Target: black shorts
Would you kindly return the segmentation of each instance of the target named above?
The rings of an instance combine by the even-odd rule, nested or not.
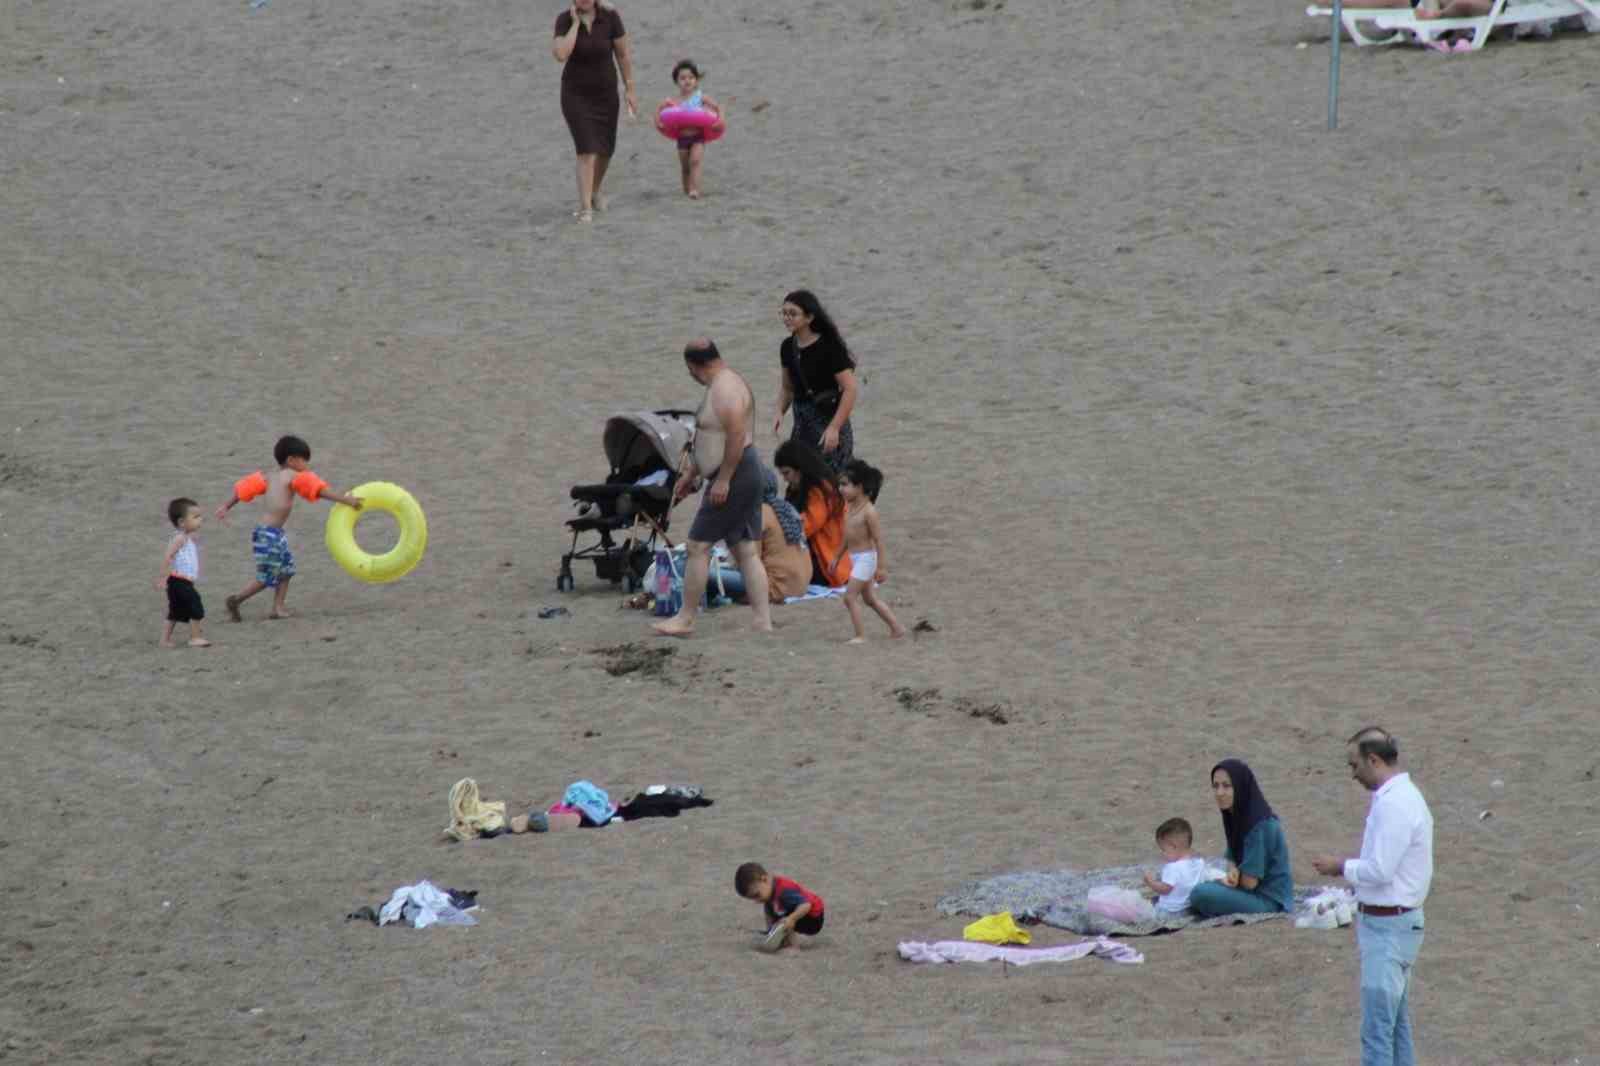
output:
[[[169,576],[166,583],[166,589],[169,608],[167,620],[174,623],[199,621],[204,619],[205,614],[201,598],[195,585],[189,580],[175,576]]]
[[[763,478],[759,454],[752,444],[745,449],[731,478],[728,499],[719,507],[708,500],[712,485],[707,483],[700,506],[689,532],[689,540],[709,544],[724,540],[730,549],[744,541],[759,542],[761,538]]]
[[[795,932],[809,936],[816,935],[823,929],[825,914],[809,914],[795,922]]]

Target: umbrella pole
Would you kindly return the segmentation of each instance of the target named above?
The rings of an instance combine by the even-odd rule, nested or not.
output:
[[[1331,24],[1331,42],[1327,128],[1331,131],[1337,128],[1338,97],[1340,74],[1340,54],[1343,0],[1333,0]]]

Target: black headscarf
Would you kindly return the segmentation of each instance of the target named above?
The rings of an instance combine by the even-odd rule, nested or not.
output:
[[[1234,796],[1232,809],[1221,813],[1230,859],[1236,863],[1242,858],[1244,840],[1251,830],[1262,821],[1275,816],[1249,767],[1241,760],[1230,758],[1221,761],[1212,768],[1210,780],[1220,768],[1226,772],[1233,784]]]

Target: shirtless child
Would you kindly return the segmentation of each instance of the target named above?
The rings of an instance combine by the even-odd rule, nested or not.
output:
[[[762,523],[763,471],[753,440],[753,394],[744,379],[723,361],[714,342],[702,337],[686,346],[683,355],[687,371],[707,392],[698,411],[692,457],[694,469],[676,481],[674,504],[693,491],[701,481],[709,482],[689,533],[682,609],[670,619],[652,626],[662,636],[687,637],[693,632],[696,614],[708,580],[711,546],[721,540],[734,553],[754,615],[753,628],[766,633],[772,630],[767,574],[759,556]]]
[[[864,600],[889,627],[891,638],[902,638],[906,633],[887,605],[878,598],[874,583],[887,581],[886,557],[875,502],[882,483],[882,473],[862,460],[853,460],[846,466],[840,481],[840,492],[846,503],[845,538],[832,566],[837,567],[847,551],[851,558],[850,578],[844,597],[855,633],[849,644],[861,644],[866,642],[861,605]]]
[[[295,493],[312,502],[324,498],[359,510],[363,506],[360,499],[330,491],[326,482],[309,470],[310,448],[306,442],[296,436],[284,436],[274,446],[274,457],[280,466],[269,476],[257,470],[235,482],[232,499],[217,509],[216,518],[221,522],[235,505],[263,496],[263,522],[253,528],[252,547],[256,577],[237,594],[226,598],[225,604],[230,622],[242,622],[239,606],[265,588],[274,588],[274,602],[268,617],[274,619],[289,617],[285,604],[288,584],[296,571],[284,527],[292,510]]]

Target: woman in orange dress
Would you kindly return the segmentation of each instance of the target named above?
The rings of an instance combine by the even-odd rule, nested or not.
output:
[[[847,553],[841,554],[845,533],[845,505],[832,470],[815,447],[798,440],[792,439],[779,446],[774,457],[774,465],[788,486],[787,498],[800,512],[803,519],[805,537],[812,559],[812,583],[837,588],[846,586],[850,578],[851,561]]]

